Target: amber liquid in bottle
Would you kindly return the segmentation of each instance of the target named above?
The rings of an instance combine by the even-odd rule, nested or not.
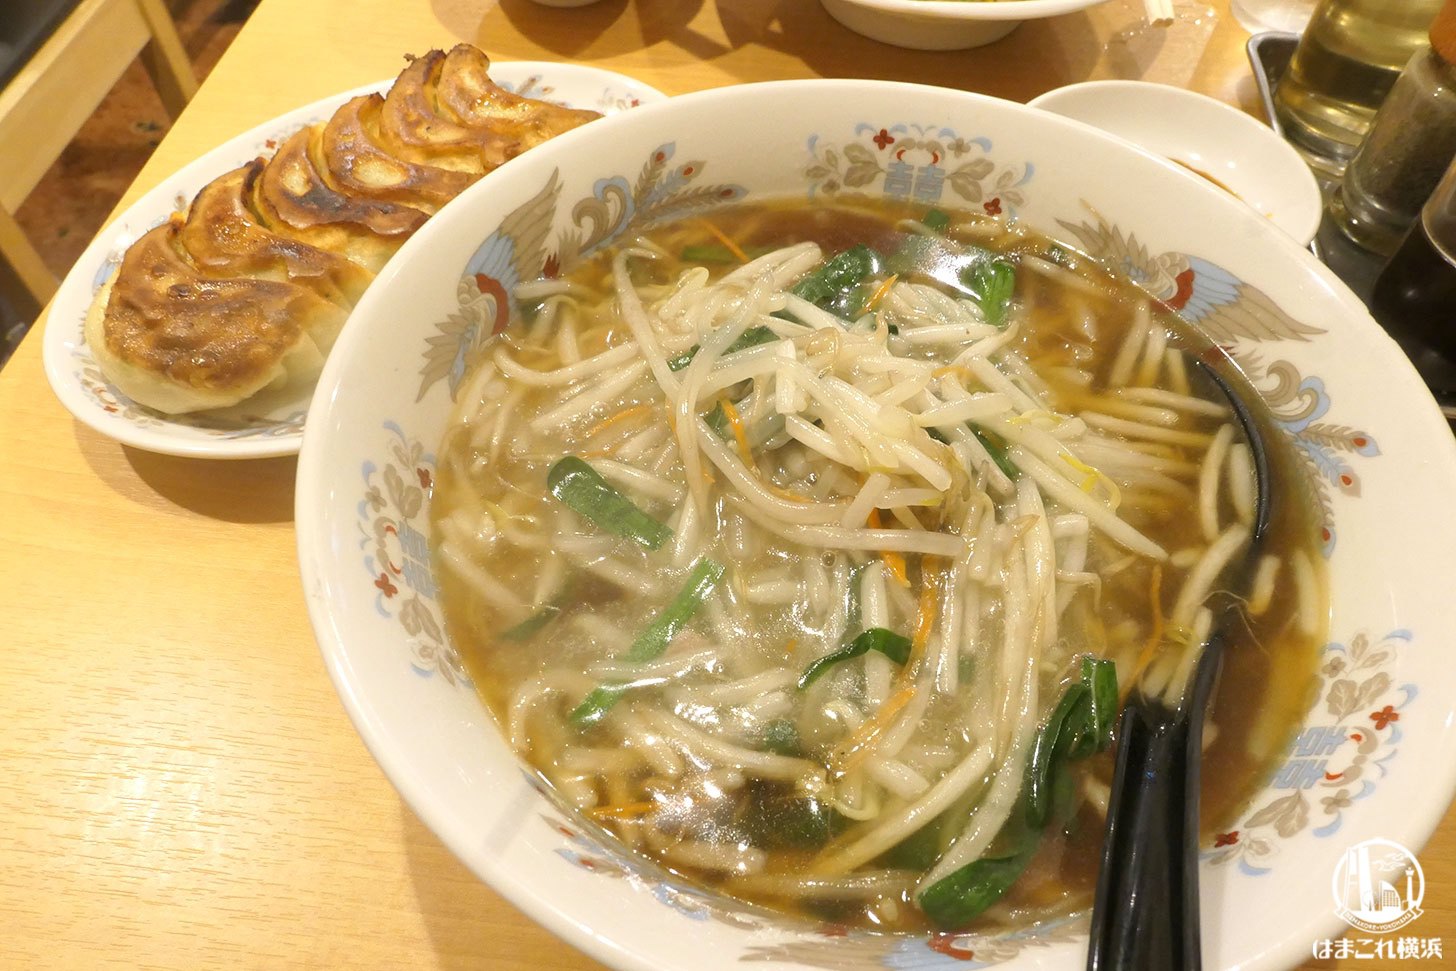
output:
[[[1426,44],[1426,29],[1440,4],[1439,0],[1323,0],[1317,9],[1275,94],[1275,105],[1286,137],[1304,152],[1313,165],[1329,174],[1338,174],[1356,150],[1378,108],[1412,54]]]
[[[1433,241],[1422,221],[1418,220],[1377,281],[1369,303],[1372,315],[1402,347],[1430,386],[1439,396],[1456,392],[1456,254],[1447,252]]]

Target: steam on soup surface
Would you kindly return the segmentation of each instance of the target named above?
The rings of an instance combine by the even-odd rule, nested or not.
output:
[[[453,640],[513,745],[572,804],[639,852],[736,897],[815,917],[884,928],[963,927],[976,920],[1025,921],[1078,908],[1091,898],[1111,775],[1110,735],[1119,699],[1136,677],[1176,694],[1213,617],[1205,602],[1241,565],[1253,500],[1250,456],[1225,405],[1189,360],[1207,346],[1135,289],[1050,241],[991,220],[890,207],[747,206],[655,230],[558,280],[528,283],[516,295],[535,312],[495,343],[468,381],[442,450],[434,504],[436,559]],[[1312,517],[1278,486],[1297,480],[1287,454],[1274,455],[1278,521],[1231,650],[1207,737],[1204,820],[1226,823],[1255,791],[1306,708],[1325,595]],[[980,255],[954,288],[932,281],[926,269],[948,253]]]

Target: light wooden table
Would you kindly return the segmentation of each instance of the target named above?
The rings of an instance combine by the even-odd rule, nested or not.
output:
[[[0,590],[6,600],[0,706],[0,969],[406,968],[577,969],[597,966],[531,923],[467,872],[399,800],[349,725],[324,672],[305,615],[292,542],[293,459],[228,464],[172,459],[121,447],[73,421],[51,394],[41,370],[39,326],[0,377]],[[925,54],[884,47],[842,30],[812,0],[608,0],[580,10],[550,10],[524,0],[265,0],[130,190],[129,201],[183,164],[239,132],[297,105],[398,72],[403,55],[467,39],[499,58],[577,61],[629,73],[672,94],[750,80],[823,75],[895,78],[938,83],[1024,100],[1054,86],[1091,77],[1141,77],[1194,87],[1250,109],[1257,103],[1242,47],[1248,35],[1227,15],[1225,0],[1181,6],[1179,22],[1164,32],[1145,30],[1136,0],[1114,0],[1090,12],[1024,26],[1003,42],[974,52]],[[1456,957],[1456,819],[1453,814],[1424,851],[1428,910],[1411,932],[1441,938]]]

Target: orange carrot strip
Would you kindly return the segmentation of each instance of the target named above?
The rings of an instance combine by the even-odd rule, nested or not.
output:
[[[1163,638],[1165,628],[1161,600],[1162,564],[1155,563],[1152,567],[1149,596],[1152,615],[1152,630],[1136,661],[1132,672],[1123,685],[1122,692],[1124,698],[1138,680],[1155,659]]]
[[[937,615],[939,603],[936,586],[938,574],[922,569],[922,581],[918,606],[917,624],[912,639],[912,656],[923,651],[927,643]]]
[[[756,468],[743,423],[736,409],[726,397],[719,400],[719,404],[730,425],[742,459],[747,467],[751,469]]]
[[[930,634],[937,618],[939,603],[937,590],[940,573],[933,557],[927,557],[919,600],[916,628],[912,638],[911,652],[896,681],[897,689],[871,718],[861,725],[853,734],[836,746],[830,756],[829,767],[834,772],[848,771],[864,756],[878,739],[890,726],[899,713],[915,695],[914,679],[927,650]]]
[[[649,403],[642,403],[626,408],[604,419],[593,426],[584,433],[583,438],[590,438],[620,422],[651,411],[654,406]]]
[[[764,480],[763,485],[771,492],[789,501],[808,504],[815,501],[776,484],[768,480]]]
[[[865,306],[865,312],[873,311],[884,298],[897,280],[899,274],[892,274],[882,282],[867,302]]]
[[[587,810],[587,815],[597,820],[618,820],[631,819],[646,815],[655,810],[656,803],[644,801],[617,805],[598,806]]]
[[[908,588],[909,584],[906,564],[904,556],[897,551],[880,551],[880,555],[887,569],[899,585]],[[870,528],[877,529],[883,528],[879,509],[872,509],[867,520],[867,524]]]
[[[749,263],[749,257],[736,243],[711,222],[707,220],[700,220],[701,225],[721,243],[727,248],[730,253],[742,263]]]
[[[938,610],[940,603],[938,586],[941,576],[935,557],[926,557],[922,564],[922,584],[919,592],[916,626],[912,636],[910,653],[897,678],[897,685],[908,687],[912,684],[927,652],[930,635],[938,618]]]
[[[915,693],[913,686],[901,689],[885,701],[872,717],[863,723],[831,752],[827,762],[832,774],[840,774],[854,767],[874,743],[890,726],[894,719],[913,697]]]

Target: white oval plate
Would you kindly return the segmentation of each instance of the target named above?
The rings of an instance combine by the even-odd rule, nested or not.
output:
[[[270,154],[282,140],[304,126],[327,118],[344,102],[359,95],[386,91],[395,81],[394,77],[331,96],[277,117],[234,138],[168,177],[99,233],[67,275],[51,304],[44,335],[43,360],[50,385],[67,409],[84,424],[124,444],[158,453],[206,459],[250,459],[298,453],[312,386],[268,399],[260,396],[232,408],[191,415],[166,415],[132,401],[106,380],[83,338],[84,319],[98,289],[115,271],[128,247],[140,236],[189,204],[197,192],[214,178],[262,154]],[[523,61],[491,63],[490,75],[495,82],[515,93],[610,114],[666,99],[662,92],[624,75],[581,65]]]
[[[1319,227],[1323,203],[1316,178],[1298,153],[1271,128],[1231,105],[1190,90],[1142,81],[1115,80],[1083,82],[1054,89],[1030,101],[1028,105],[1092,125],[1123,139],[1153,155],[1211,177],[1304,246],[1311,241]]]

